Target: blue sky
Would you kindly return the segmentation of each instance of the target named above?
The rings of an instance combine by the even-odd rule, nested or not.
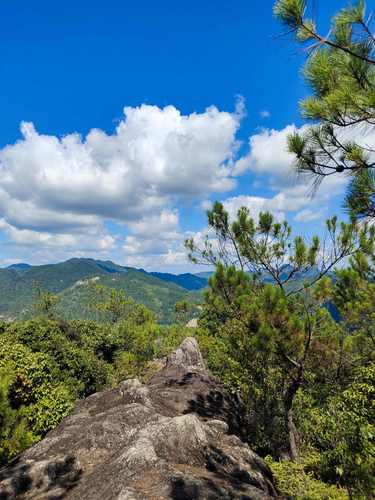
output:
[[[323,188],[313,202],[308,198],[306,187],[296,183],[289,169],[291,160],[285,152],[285,137],[293,126],[302,127],[297,103],[307,92],[299,72],[304,56],[291,40],[278,36],[283,30],[272,17],[272,0],[198,1],[181,2],[141,0],[134,2],[107,0],[51,2],[4,1],[1,8],[2,28],[0,35],[1,108],[0,135],[0,217],[1,265],[21,261],[36,263],[54,262],[74,256],[110,258],[122,264],[179,272],[189,269],[182,246],[183,239],[194,233],[200,238],[205,228],[205,210],[213,199],[221,199],[232,213],[242,204],[248,205],[255,215],[262,209],[271,209],[278,218],[287,217],[297,230],[307,235],[314,231],[320,232],[325,215],[340,209],[344,184],[340,179]],[[325,30],[331,16],[344,2],[314,0],[314,11]]]

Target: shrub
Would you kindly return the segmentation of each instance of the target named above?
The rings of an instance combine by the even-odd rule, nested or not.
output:
[[[345,500],[349,498],[345,490],[336,487],[325,483],[316,479],[311,472],[306,472],[303,463],[299,463],[290,461],[274,461],[269,456],[265,458],[272,471],[276,481],[276,485],[281,494],[291,499],[306,500]]]

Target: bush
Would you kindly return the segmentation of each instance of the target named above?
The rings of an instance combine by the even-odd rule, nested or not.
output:
[[[48,431],[56,427],[65,416],[67,416],[74,406],[74,399],[72,394],[67,387],[62,384],[60,384],[54,387],[46,386],[39,388],[40,396],[35,404],[29,407],[25,414],[30,422],[33,433],[42,438]]]
[[[311,472],[306,472],[303,463],[298,463],[290,461],[274,461],[269,455],[266,460],[274,475],[277,487],[281,494],[291,499],[306,500],[345,500],[349,498],[345,490],[336,487],[325,483],[316,479]]]
[[[11,367],[4,365],[0,370],[0,465],[4,464],[32,444],[35,439],[31,431],[27,430],[27,423],[25,418],[23,418],[20,411],[11,407],[9,396],[9,391],[14,378],[14,374]]]

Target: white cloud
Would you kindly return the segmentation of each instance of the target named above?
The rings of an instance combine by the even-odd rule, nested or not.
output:
[[[98,228],[94,226],[88,230],[85,234],[62,233],[58,234],[44,231],[36,231],[28,229],[20,229],[7,223],[5,219],[0,219],[0,229],[4,231],[9,237],[11,242],[16,244],[21,247],[32,247],[36,245],[45,249],[63,248],[67,251],[87,251],[96,250],[99,252],[112,250],[115,246],[115,237],[110,234],[102,227]]]
[[[311,179],[302,176],[298,178],[293,168],[294,156],[287,151],[287,136],[296,132],[304,133],[307,126],[299,128],[292,124],[287,126],[280,130],[270,129],[263,129],[249,138],[249,153],[235,162],[234,171],[237,176],[249,171],[257,177],[253,181],[253,187],[258,188],[262,185],[277,194],[263,201],[257,200],[258,205],[266,206],[268,210],[273,211],[277,210],[282,213],[300,211],[293,218],[297,221],[302,221],[306,222],[320,219],[324,217],[330,203],[335,197],[342,194],[349,180],[348,175],[336,175],[325,178],[316,192],[312,191]],[[366,126],[348,128],[340,134],[340,139],[344,142],[354,140],[359,144],[368,148],[375,148],[375,128]]]
[[[234,113],[221,112],[215,107],[208,108],[203,114],[193,113],[184,117],[173,105],[161,109],[155,106],[143,105],[137,108],[124,108],[125,116],[112,136],[94,128],[84,139],[77,134],[70,134],[60,139],[54,136],[38,134],[31,123],[23,123],[21,129],[24,138],[0,151],[0,192],[3,203],[2,209],[6,218],[9,204],[20,202],[28,204],[29,217],[42,211],[49,211],[51,220],[54,212],[58,220],[64,213],[105,217],[126,220],[138,219],[140,215],[165,206],[170,197],[198,197],[213,191],[218,192],[230,190],[234,185],[230,166],[237,149],[235,135],[239,125],[239,116]]]
[[[299,128],[292,124],[280,130],[263,128],[257,133],[250,136],[249,141],[249,153],[236,161],[234,170],[237,175],[241,174],[248,170],[258,175],[269,175],[270,183],[276,186],[284,185],[296,180],[292,167],[295,157],[287,151],[287,137],[295,132],[304,133],[309,126],[305,125]],[[371,149],[375,149],[375,127],[367,124],[361,124],[361,125],[339,130],[337,134],[341,142],[355,141],[360,145]],[[331,177],[330,182],[339,184],[343,184],[342,178],[345,176],[336,175]],[[306,183],[306,178],[302,181]]]
[[[193,273],[201,271],[202,269],[193,264],[189,263],[187,257],[186,252],[183,248],[181,251],[176,251],[172,249],[168,249],[165,253],[161,253],[145,255],[137,255],[127,256],[125,260],[125,265],[137,268],[142,268],[148,271],[153,271],[177,273],[191,272]]]
[[[323,210],[320,210],[314,211],[310,209],[303,209],[295,215],[294,220],[298,222],[309,222],[322,219],[325,213]]]
[[[160,213],[154,214],[148,217],[144,217],[137,221],[128,223],[128,226],[134,235],[149,239],[151,238],[168,239],[175,238],[177,233],[179,221],[179,215],[177,210],[173,210],[163,209]]]
[[[258,133],[249,137],[249,154],[239,159],[235,164],[235,169],[236,174],[243,174],[247,169],[257,174],[270,174],[278,178],[287,178],[289,181],[292,176],[291,166],[293,162],[294,158],[287,150],[287,136],[297,130],[296,125],[289,125],[281,130],[267,129],[263,129]]]
[[[138,267],[144,267],[148,269],[167,269],[169,266],[175,269],[179,266],[187,266],[187,256],[184,247],[184,235],[181,231],[179,225],[179,215],[177,210],[164,210],[159,214],[153,215],[149,217],[144,217],[139,221],[128,224],[129,229],[132,233],[125,238],[125,242],[122,248],[124,253],[124,258],[127,265]]]
[[[348,181],[346,176],[331,176],[324,181],[316,193],[312,197],[311,186],[306,178],[297,178],[292,167],[294,156],[287,152],[287,136],[295,131],[304,132],[305,126],[299,129],[294,125],[290,125],[281,130],[263,129],[249,138],[249,153],[235,162],[234,173],[239,176],[249,170],[256,176],[252,181],[254,189],[266,189],[274,193],[269,196],[240,195],[227,198],[223,203],[231,218],[235,217],[239,208],[243,206],[248,208],[252,217],[256,219],[261,211],[269,211],[273,213],[276,219],[280,221],[292,217],[296,221],[306,223],[323,220],[329,212],[329,205],[335,197],[342,194]],[[182,237],[178,232],[167,242],[160,240],[151,245],[151,240],[142,240],[143,248],[149,263],[156,255],[166,266],[167,256],[178,255],[182,259],[181,243]],[[357,130],[345,131],[345,140],[355,139],[361,144],[374,147],[375,143],[375,135],[374,130]],[[191,235],[202,244],[205,231],[200,231]],[[212,206],[212,202],[206,199],[201,202],[201,208],[206,210]],[[134,246],[139,252],[142,247],[138,236],[137,241],[138,247]],[[136,245],[132,238],[132,244]]]
[[[277,202],[274,198],[269,199],[263,197],[239,195],[241,196],[232,197],[225,200],[223,204],[232,219],[236,217],[238,210],[242,207],[248,207],[251,217],[257,220],[260,212],[270,211],[274,214],[277,220],[285,220],[285,214],[282,205]]]
[[[73,133],[61,138],[55,136],[39,134],[32,123],[21,123],[22,139],[0,150],[0,215],[3,229],[10,240],[20,245],[36,245],[47,248],[64,246],[68,249],[92,247],[96,245],[98,251],[115,244],[108,232],[103,229],[104,221],[113,220],[127,224],[131,233],[124,245],[136,247],[134,238],[147,240],[146,247],[153,238],[160,240],[172,224],[175,228],[167,239],[178,239],[178,216],[170,207],[185,199],[200,199],[214,192],[226,192],[235,186],[232,169],[238,146],[236,135],[244,110],[243,101],[239,99],[235,113],[223,112],[214,107],[207,108],[203,113],[181,114],[173,105],[162,108],[146,105],[124,109],[124,116],[112,135],[93,128],[85,138]]]
[[[347,181],[346,176],[333,176],[325,180],[315,196],[311,199],[307,179],[297,179],[291,167],[294,159],[287,151],[287,135],[299,129],[293,124],[280,130],[261,129],[249,138],[249,152],[238,159],[239,144],[236,138],[241,119],[245,114],[243,99],[239,99],[234,113],[223,112],[212,106],[201,113],[181,114],[173,105],[162,108],[146,105],[124,109],[124,116],[112,135],[94,128],[85,138],[73,133],[63,137],[39,134],[31,123],[23,123],[21,128],[23,136],[19,141],[0,150],[0,229],[7,237],[6,243],[18,260],[32,260],[26,256],[32,251],[35,260],[45,261],[90,254],[112,256],[114,251],[123,256],[127,264],[155,268],[186,269],[186,254],[182,245],[187,232],[180,228],[178,206],[190,200],[205,210],[210,207],[213,193],[230,192],[236,185],[235,177],[248,172],[252,174],[244,194],[227,198],[223,203],[233,217],[240,206],[247,206],[254,218],[262,211],[271,211],[279,221],[291,215],[296,221],[307,222],[322,219],[332,198],[343,191]],[[346,130],[347,138],[357,138],[362,145],[375,147],[374,129]],[[121,239],[108,229],[110,222],[116,222],[127,237]],[[271,115],[266,109],[260,113],[264,119]],[[248,194],[251,186],[260,196]],[[272,193],[265,197],[264,190]]]
[[[259,113],[259,114],[261,118],[265,118],[265,119],[270,117],[271,115],[270,111],[266,110],[261,110]]]

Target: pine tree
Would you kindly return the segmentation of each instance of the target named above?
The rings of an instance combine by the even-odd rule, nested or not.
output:
[[[301,102],[301,112],[303,117],[313,123],[301,132],[290,135],[288,139],[288,150],[296,156],[295,167],[298,173],[311,175],[314,189],[317,189],[324,178],[333,175],[350,175],[350,183],[345,204],[351,215],[358,218],[375,217],[375,151],[365,139],[375,132],[375,37],[371,30],[371,15],[367,16],[365,3],[361,0],[354,5],[343,9],[333,17],[329,34],[325,36],[320,34],[314,20],[308,17],[308,4],[306,0],[278,0],[274,7],[274,12],[277,17],[306,49],[308,56],[303,72],[306,81],[313,94]]]
[[[284,430],[288,442],[285,454],[294,460],[298,458],[298,432],[295,424],[293,407],[296,396],[306,378],[306,368],[312,356],[316,336],[323,326],[327,332],[331,329],[322,306],[325,301],[324,294],[315,294],[314,285],[321,281],[342,260],[349,257],[355,258],[360,252],[365,257],[373,254],[375,226],[359,225],[354,222],[338,225],[336,216],[327,221],[327,241],[331,242],[330,246],[320,242],[318,236],[313,236],[309,244],[300,236],[293,238],[291,226],[285,221],[279,224],[270,213],[260,213],[258,221],[254,221],[246,207],[239,208],[236,219],[231,221],[228,213],[220,202],[216,202],[207,214],[211,238],[207,236],[203,247],[199,247],[193,239],[185,241],[192,262],[215,265],[216,273],[209,281],[209,290],[206,294],[204,321],[209,328],[219,327],[221,322],[230,334],[236,357],[242,356],[241,365],[246,366],[259,353],[264,353],[264,362],[273,364],[281,374],[283,390],[280,397],[283,410]]]

